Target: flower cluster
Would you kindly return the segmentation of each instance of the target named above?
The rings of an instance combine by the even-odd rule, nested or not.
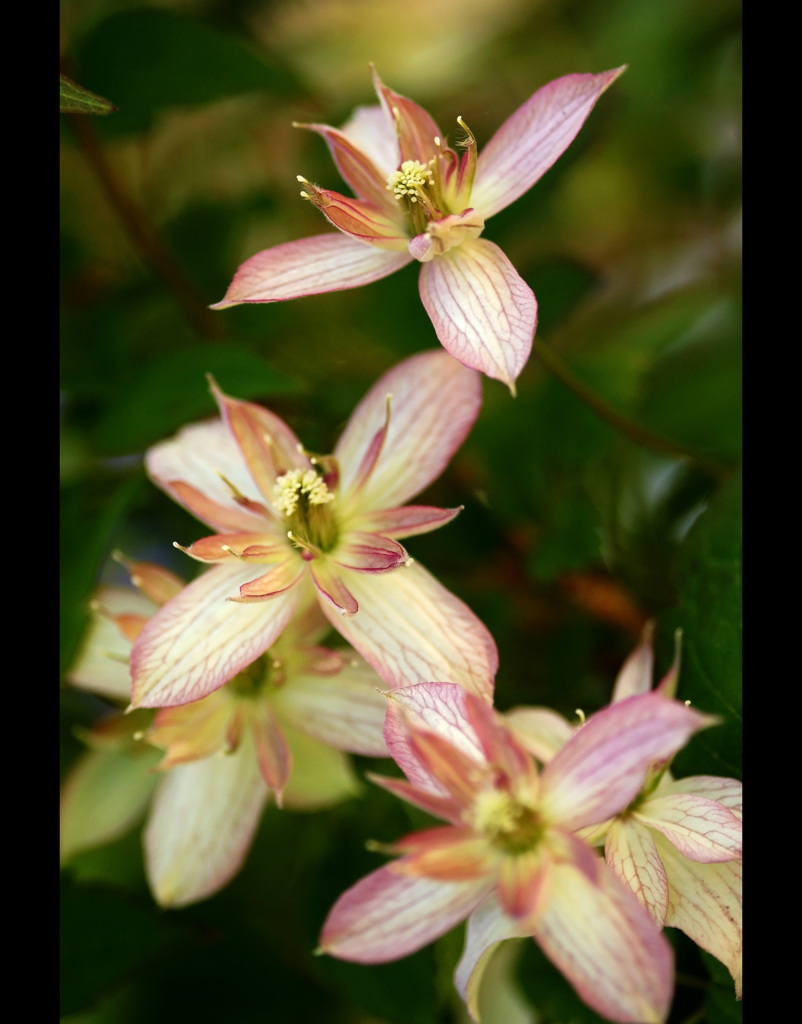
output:
[[[531,349],[537,310],[534,294],[498,247],[482,237],[486,221],[531,187],[568,147],[601,95],[624,68],[602,73],[566,75],[539,90],[503,125],[482,152],[461,117],[459,155],[427,112],[373,76],[380,105],[359,109],[344,128],[304,124],[325,139],[354,199],[303,181],[303,193],[340,232],[277,246],[243,263],[220,306],[285,299],[369,283],[417,259],[421,298],[444,348],[412,356],[384,374],[358,404],[330,455],[309,452],[285,421],[263,406],[227,395],[209,378],[220,418],[191,425],[148,451],[145,465],[154,483],[213,532],[178,547],[203,568],[190,584],[147,562],[127,563],[134,588],[102,588],[95,601],[93,626],[69,678],[73,685],[105,696],[118,709],[84,737],[90,749],[69,774],[62,795],[62,856],[115,839],[148,811],[144,842],[148,882],[159,904],[178,908],[215,894],[240,870],[265,805],[314,811],[355,795],[360,787],[347,753],[393,758],[406,778],[370,775],[371,781],[444,822],[376,848],[395,857],[341,894],[321,928],[320,953],[371,965],[414,953],[467,918],[466,941],[454,980],[473,1020],[479,1021],[479,990],[492,954],[505,939],[531,937],[591,1008],[614,1022],[664,1022],[673,993],[673,955],[662,928],[676,927],[728,966],[741,997],[741,789],[735,780],[708,776],[674,780],[670,761],[694,734],[717,721],[675,699],[679,660],[653,691],[650,632],[621,670],[611,704],[577,725],[544,708],[493,709],[498,653],[490,632],[471,610],[411,557],[402,541],[447,526],[463,509],[409,503],[442,473],[480,415],[482,372],[513,387]],[[325,641],[332,627],[350,646]]]

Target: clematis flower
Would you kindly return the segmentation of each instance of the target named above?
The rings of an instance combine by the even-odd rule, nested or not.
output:
[[[169,602],[145,625],[132,651],[132,706],[173,706],[202,698],[220,687],[270,647],[299,610],[316,597],[330,622],[392,688],[447,675],[490,701],[497,662],[496,644],[476,616],[417,563],[413,564],[399,540],[443,526],[461,510],[404,504],[440,474],[476,419],[481,401],[480,377],[438,350],[408,358],[380,379],[355,410],[331,457],[314,457],[306,453],[288,426],[266,408],[229,398],[212,385],[223,420],[184,428],[174,439],[149,450],[146,463],[153,480],[174,499],[220,532],[195,542],[183,550],[213,567]]]
[[[298,810],[317,810],[354,795],[359,786],[344,750],[377,757],[387,755],[382,733],[385,703],[378,691],[381,679],[352,651],[321,648],[317,641],[330,627],[315,603],[296,619],[271,648],[221,688],[198,702],[160,710],[150,722],[141,721],[148,711],[112,716],[85,737],[91,748],[69,775],[62,793],[62,858],[113,840],[133,826],[151,803],[144,839],[147,877],[155,899],[164,906],[184,906],[218,892],[240,868],[271,792],[279,805]],[[69,677],[73,685],[126,701],[130,690],[125,653],[159,603],[182,590],[181,581],[154,565],[131,563],[132,576],[143,592],[105,587],[96,603],[96,618],[86,644]]]
[[[418,105],[388,88],[373,72],[380,106],[357,108],[351,120],[339,130],[323,124],[298,124],[323,136],[341,174],[357,198],[315,186],[303,178],[301,196],[315,205],[342,235],[326,234],[279,245],[256,254],[240,266],[223,300],[211,308],[223,308],[245,302],[270,302],[356,287],[381,279],[416,259],[422,264],[419,281],[420,296],[442,346],[459,361],[507,384],[515,394],[514,382],[529,357],[537,319],[536,297],[500,248],[482,236],[486,220],[512,203],[538,181],[572,142],[599,97],[626,68],[596,74],[568,74],[542,87],[505,122],[478,156],[475,138],[461,117],[457,119],[463,152],[461,159],[430,115]]]
[[[385,731],[386,746],[409,780],[374,778],[383,787],[451,824],[408,835],[389,849],[401,858],[364,878],[339,898],[323,926],[319,950],[343,959],[372,964],[392,960],[416,951],[468,917],[465,949],[454,982],[476,1021],[479,980],[494,949],[504,939],[531,935],[590,1007],[613,1021],[642,1023],[664,1020],[672,993],[672,955],[656,924],[598,855],[575,832],[625,808],[639,790],[651,762],[674,755],[695,731],[713,723],[709,718],[654,693],[635,696],[592,716],[541,772],[497,713],[463,688],[449,683],[423,683],[390,692]]]
[[[616,816],[594,828],[586,837],[593,842],[605,842],[606,860],[660,926],[674,926],[727,966],[734,979],[736,996],[742,996],[742,784],[736,779],[701,775],[674,781],[664,762],[653,765],[637,797]],[[627,661],[618,678],[613,697],[614,703],[633,694],[649,693],[652,683],[653,653],[649,626],[640,644]],[[679,673],[679,644],[674,664],[655,690],[673,698]]]

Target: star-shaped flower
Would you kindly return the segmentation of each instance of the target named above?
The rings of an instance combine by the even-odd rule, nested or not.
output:
[[[401,858],[364,878],[340,897],[324,924],[319,947],[334,956],[363,963],[385,962],[414,952],[468,917],[466,944],[454,981],[476,1020],[479,982],[493,948],[505,938],[532,936],[590,1006],[613,1021],[638,1023],[663,1021],[670,1001],[673,974],[670,948],[651,917],[576,831],[621,811],[637,793],[651,762],[672,756],[694,732],[713,721],[657,694],[638,695],[593,715],[541,771],[494,710],[461,687],[447,683],[423,683],[391,692],[385,728],[386,746],[409,780],[375,778],[385,788],[451,824],[410,835],[388,849]]]
[[[387,755],[382,733],[385,706],[379,677],[352,650],[322,648],[318,642],[330,626],[314,601],[284,632],[271,649],[218,690],[196,702],[160,710],[151,722],[147,710],[109,717],[84,738],[91,747],[69,774],[62,791],[62,857],[103,844],[127,832],[151,805],[144,839],[147,878],[155,899],[165,906],[185,906],[218,892],[241,867],[271,792],[279,804],[295,810],[318,810],[354,795],[359,786],[345,751],[376,757]],[[145,563],[128,563],[140,591],[104,587],[95,603],[95,616],[89,635],[68,677],[74,686],[127,702],[131,692],[127,663],[131,644],[161,603],[180,593],[184,583],[161,568]]]
[[[331,456],[311,457],[282,419],[262,407],[228,397],[213,386],[223,420],[189,427],[147,452],[147,468],[159,487],[219,532],[190,544],[186,553],[213,566],[166,604],[145,626],[134,645],[131,659],[133,706],[160,707],[196,701],[224,684],[272,645],[290,620],[315,597],[332,624],[392,687],[448,676],[490,701],[498,656],[491,635],[473,613],[409,556],[398,540],[438,528],[461,510],[402,504],[436,479],[469,431],[482,404],[480,376],[439,350],[410,357],[381,378],[355,410]]]
[[[341,174],[357,198],[315,186],[302,177],[302,196],[314,204],[341,233],[320,235],[261,251],[241,265],[218,309],[245,302],[270,302],[361,286],[389,275],[414,259],[421,262],[419,293],[442,345],[457,360],[507,384],[515,394],[514,383],[529,357],[537,319],[536,297],[500,248],[482,236],[486,220],[512,203],[538,181],[572,142],[599,97],[626,68],[595,74],[569,74],[543,86],[506,121],[480,153],[470,128],[458,117],[462,157],[452,148],[432,117],[417,104],[389,89],[373,72],[380,106],[357,108],[351,120],[339,130],[323,124],[298,125],[323,135]]]

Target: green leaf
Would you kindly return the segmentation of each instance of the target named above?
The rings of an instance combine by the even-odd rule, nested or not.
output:
[[[79,85],[63,74],[60,74],[60,113],[72,113],[106,115],[118,109],[108,100],[91,92]]]
[[[671,639],[665,627],[683,629],[682,660],[678,696],[691,701],[698,710],[720,716],[722,724],[698,734],[688,749],[680,753],[675,762],[676,774],[701,773],[741,777],[742,691],[741,641],[742,637],[742,482],[740,471],[718,493],[690,531],[681,552],[679,609],[661,619],[661,640],[666,643]]]
[[[76,62],[84,76],[99,84],[108,94],[115,95],[121,114],[108,124],[108,130],[114,133],[148,131],[155,114],[164,108],[208,103],[225,97],[252,91],[285,92],[298,88],[288,72],[261,59],[233,35],[219,32],[191,18],[174,15],[164,10],[141,9],[121,12],[103,20],[80,48]]]

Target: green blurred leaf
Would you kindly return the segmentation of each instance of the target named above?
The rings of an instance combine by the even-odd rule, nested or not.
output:
[[[257,55],[233,35],[219,32],[191,18],[174,15],[165,10],[142,9],[120,12],[101,21],[79,49],[77,63],[83,76],[98,84],[105,93],[115,96],[120,109],[119,116],[108,123],[112,133],[147,131],[157,111],[174,106],[205,104],[225,97],[252,91],[283,93],[297,90],[297,84],[289,72]]]
[[[63,74],[60,74],[60,112],[65,113],[106,115],[118,109],[110,101],[93,93],[79,85]]]
[[[743,1003],[735,998],[733,980],[727,968],[711,955],[701,950],[702,959],[711,976],[711,984],[706,994],[704,1007],[706,1024],[741,1024],[743,1017]]]
[[[722,723],[697,735],[690,747],[677,756],[675,766],[677,775],[696,773],[741,777],[742,689],[742,483],[739,472],[725,485],[691,529],[682,550],[680,566],[680,601],[678,609],[661,619],[661,640],[668,644],[670,631],[679,626],[683,629],[682,661],[678,697],[690,700],[699,711],[720,715]]]
[[[210,372],[223,390],[240,398],[251,398],[256,396],[298,394],[303,388],[299,382],[273,369],[246,348],[225,344],[212,345],[206,344],[178,351],[167,351],[149,361],[140,373],[127,381],[118,401],[111,403],[96,428],[94,441],[103,454],[119,454],[139,451],[156,441],[164,439],[189,422],[214,415],[216,408],[204,376]]]

